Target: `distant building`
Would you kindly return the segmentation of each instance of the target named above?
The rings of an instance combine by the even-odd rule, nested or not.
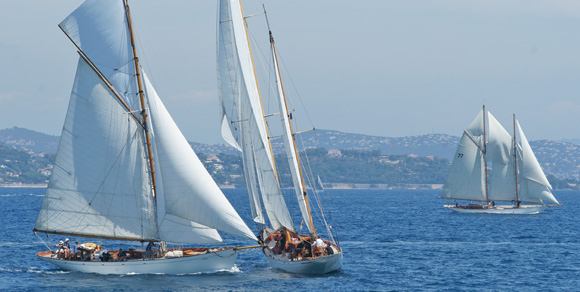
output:
[[[328,151],[327,155],[333,157],[341,157],[342,155],[341,151],[336,149],[332,149]]]

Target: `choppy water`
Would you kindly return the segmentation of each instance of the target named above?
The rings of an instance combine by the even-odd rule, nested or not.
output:
[[[256,249],[241,253],[234,270],[190,275],[101,275],[66,272],[35,258],[35,252],[47,249],[32,231],[45,189],[0,188],[0,291],[266,291],[519,291],[580,291],[580,226],[578,222],[580,192],[560,191],[555,194],[565,206],[549,209],[540,215],[468,215],[456,214],[443,208],[443,200],[438,199],[439,191],[395,190],[327,190],[322,194],[333,199],[329,209],[335,209],[334,218],[344,252],[344,265],[341,271],[321,277],[294,275],[271,269]],[[248,217],[246,190],[224,190],[244,219]],[[225,237],[230,245],[249,245],[254,243]]]

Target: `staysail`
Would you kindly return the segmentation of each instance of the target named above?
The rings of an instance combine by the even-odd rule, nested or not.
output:
[[[489,186],[489,201],[516,201],[516,178],[515,171],[513,138],[489,111],[488,112],[489,124],[487,151],[486,155],[487,161],[492,163],[492,167]]]
[[[484,132],[484,121],[483,117],[484,111],[483,108],[467,129],[465,129],[452,162],[447,181],[443,189],[441,197],[443,198],[478,201],[486,201],[486,185],[484,171],[485,164],[484,161],[483,146],[485,141]]]
[[[262,196],[262,200],[268,217],[273,228],[277,229],[283,226],[294,231],[294,227],[279,186],[263,112],[247,34],[241,6],[238,0],[221,0],[220,5],[218,31],[218,72],[220,88],[220,96],[222,119],[222,135],[226,141],[235,147],[242,150],[242,158],[253,212],[254,220],[258,222],[263,221],[259,212],[260,207],[256,185],[256,178]],[[231,142],[233,136],[236,143]]]

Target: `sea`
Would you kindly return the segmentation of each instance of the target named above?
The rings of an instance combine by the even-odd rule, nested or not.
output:
[[[341,271],[321,276],[310,276],[291,274],[269,267],[258,250],[248,250],[240,253],[235,267],[229,270],[185,275],[99,275],[65,271],[36,258],[35,253],[46,249],[44,241],[53,243],[64,238],[53,234],[49,239],[43,234],[35,235],[32,230],[45,193],[44,188],[0,188],[0,291],[580,291],[580,191],[555,191],[555,195],[563,205],[535,215],[484,215],[458,214],[441,207],[446,201],[439,198],[441,190],[326,190],[320,194],[333,229],[337,232],[344,254],[344,262]],[[250,222],[246,189],[225,189],[224,192],[246,222]],[[246,240],[224,236],[226,244],[239,246],[255,244]],[[136,243],[120,243],[126,247]]]

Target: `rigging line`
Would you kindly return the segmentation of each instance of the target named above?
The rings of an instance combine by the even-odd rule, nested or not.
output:
[[[310,115],[304,103],[301,95],[298,90],[290,72],[286,66],[286,65],[278,47],[277,48],[277,52],[278,58],[282,64],[285,72],[286,72],[285,76],[289,79],[292,86],[293,87],[297,97],[300,102],[300,103],[304,109],[304,111],[309,120],[311,125],[315,125],[314,124]],[[291,98],[290,100],[290,104],[291,102],[293,109],[294,107],[293,103]]]
[[[316,200],[321,217],[326,229],[329,236],[334,242],[334,237],[331,231],[330,230],[328,222],[327,222],[324,210],[322,201],[319,194],[316,190],[317,189],[313,187],[314,192],[313,190],[315,200]],[[304,140],[300,136],[300,142],[301,142],[304,155],[306,161],[306,165],[308,169],[307,178],[308,179],[311,186],[311,187],[315,185],[315,182],[313,182],[314,178],[311,165],[309,161],[309,158],[304,144]],[[318,218],[318,213],[317,216]]]
[[[267,14],[264,12],[259,12],[261,13],[257,13],[250,15],[244,16],[244,19],[246,19],[250,18],[264,14]]]
[[[267,85],[266,96],[267,104],[266,108],[270,111],[272,107],[276,108],[276,104],[273,100],[272,96],[274,95],[275,91],[275,87],[272,86],[272,81],[273,69],[271,65],[266,66],[265,64],[270,64],[270,62],[266,61],[267,59],[265,54],[258,42],[252,31],[248,27],[248,33],[254,45],[252,47],[257,49],[259,58],[257,58],[258,64],[260,65],[262,72],[267,72],[268,80]],[[270,55],[272,54],[267,54]]]

